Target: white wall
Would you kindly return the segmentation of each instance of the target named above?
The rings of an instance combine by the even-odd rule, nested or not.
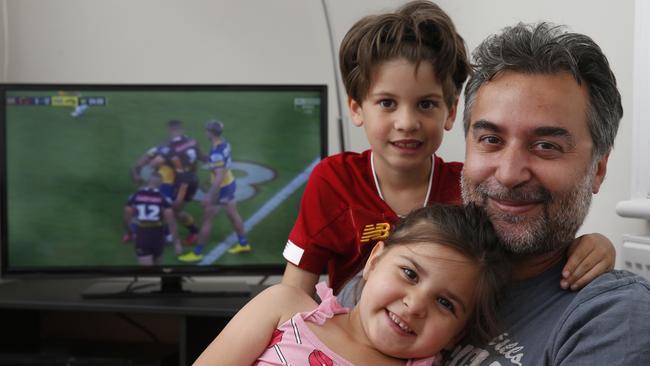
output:
[[[11,82],[194,83],[325,83],[329,85],[330,151],[337,151],[335,120],[337,116],[331,58],[321,2],[316,0],[194,0],[149,0],[133,1],[67,0],[49,1],[27,0],[0,0],[3,10],[0,44],[2,80]],[[625,113],[610,161],[607,181],[597,196],[582,232],[602,232],[618,244],[623,233],[644,234],[649,229],[646,221],[623,219],[614,214],[615,203],[630,198],[630,177],[632,109],[634,2],[603,0],[546,1],[496,0],[438,0],[439,5],[448,12],[471,50],[487,35],[516,22],[545,20],[569,25],[572,30],[590,35],[604,50],[618,79]],[[372,0],[327,0],[337,45],[354,21],[368,13],[393,8],[404,1]],[[456,127],[445,139],[440,154],[448,160],[464,160],[464,143],[459,116]],[[368,146],[362,131],[350,126],[345,115],[349,149],[364,150]]]

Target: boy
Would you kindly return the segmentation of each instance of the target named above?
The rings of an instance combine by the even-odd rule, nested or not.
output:
[[[348,96],[348,104],[354,125],[365,127],[371,150],[361,153],[343,153],[323,160],[313,171],[304,194],[299,215],[283,254],[288,262],[282,282],[302,289],[312,295],[319,275],[327,267],[330,285],[337,294],[346,282],[356,274],[377,241],[385,239],[397,220],[414,209],[433,203],[461,203],[460,188],[461,163],[447,163],[433,154],[441,144],[444,131],[451,129],[456,116],[458,96],[470,70],[464,43],[447,14],[436,5],[427,1],[414,1],[406,4],[393,13],[365,17],[356,23],[343,39],[339,55],[341,72]],[[571,273],[585,256],[596,255],[606,263],[605,267],[613,266],[613,246],[600,239],[586,241],[571,258],[566,268]],[[581,267],[562,282],[563,287],[574,283],[574,276],[581,277]]]

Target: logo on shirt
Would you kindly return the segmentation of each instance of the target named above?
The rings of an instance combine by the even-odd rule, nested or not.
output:
[[[385,240],[388,236],[390,232],[391,226],[389,223],[378,223],[374,224],[369,224],[364,227],[360,242],[364,243],[368,242],[372,240]]]

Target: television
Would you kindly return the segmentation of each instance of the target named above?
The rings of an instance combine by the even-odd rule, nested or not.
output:
[[[86,294],[90,297],[108,295],[126,296],[155,293],[198,294],[203,293],[182,282],[183,277],[214,275],[262,275],[281,274],[285,264],[282,251],[297,215],[302,194],[311,169],[327,154],[327,89],[325,85],[190,85],[4,84],[0,86],[1,101],[0,121],[1,167],[1,249],[3,277],[152,277],[161,277],[160,286],[123,286],[109,290],[110,284],[100,282]],[[206,133],[206,121],[217,120],[223,124],[222,137],[230,144],[232,161],[230,168],[236,182],[235,199],[252,251],[232,254],[227,250],[238,240],[223,210],[217,214],[200,262],[188,263],[179,261],[173,244],[165,243],[157,264],[141,265],[137,259],[134,241],[123,241],[128,225],[123,216],[128,199],[159,166],[146,164],[134,170],[140,158],[170,143],[169,124],[173,120],[180,121],[185,136],[196,141],[198,149],[208,155],[212,144]],[[200,227],[202,216],[202,196],[209,187],[211,170],[204,161],[197,161],[198,189],[183,208]],[[179,236],[183,238],[190,234],[178,221]],[[191,251],[193,247],[188,244],[182,251]]]

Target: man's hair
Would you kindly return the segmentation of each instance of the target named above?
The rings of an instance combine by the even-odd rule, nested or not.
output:
[[[177,119],[171,119],[173,120],[169,120],[167,124],[168,128],[174,129],[178,129],[183,127],[182,125],[182,121]]]
[[[474,341],[486,342],[496,335],[498,328],[496,309],[502,288],[510,278],[510,263],[506,253],[500,244],[487,214],[482,207],[471,204],[464,206],[460,206],[436,204],[415,210],[405,217],[397,226],[385,243],[387,250],[396,245],[434,243],[447,246],[459,252],[475,264],[478,270],[478,276],[475,294],[475,305],[466,327],[468,338]]]
[[[206,122],[205,129],[215,136],[220,136],[223,132],[224,126],[222,122],[218,120],[214,119]]]
[[[503,72],[510,71],[527,74],[555,74],[563,72],[569,72],[579,85],[585,85],[589,93],[589,100],[587,114],[587,122],[593,142],[592,157],[598,158],[609,152],[613,146],[619,123],[623,113],[620,94],[617,88],[616,80],[606,57],[598,45],[586,35],[566,31],[565,27],[542,22],[537,24],[528,24],[520,23],[515,26],[504,28],[501,34],[491,36],[482,42],[473,52],[474,72],[466,86],[465,93],[464,130],[468,133],[471,115],[478,91],[481,86]]]
[[[342,41],[339,53],[339,63],[343,81],[348,95],[360,104],[365,98],[371,86],[372,69],[382,62],[400,58],[404,58],[418,66],[422,63],[430,63],[442,87],[446,105],[451,107],[461,90],[470,70],[467,52],[463,38],[456,32],[455,27],[448,15],[437,5],[428,1],[417,1],[408,2],[394,12],[377,15],[366,16],[353,25]]]

